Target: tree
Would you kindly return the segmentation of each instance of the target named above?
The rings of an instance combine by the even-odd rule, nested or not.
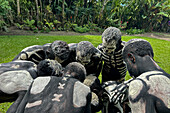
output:
[[[63,0],[62,3],[62,20],[63,30],[64,28],[64,24],[65,14],[64,16],[65,12],[64,9],[65,7],[64,6],[65,0]]]
[[[19,17],[20,13],[20,0],[17,0],[17,14]]]
[[[38,0],[35,0],[36,7],[37,11],[35,12],[37,12],[36,17],[38,23],[39,20],[39,11]]]

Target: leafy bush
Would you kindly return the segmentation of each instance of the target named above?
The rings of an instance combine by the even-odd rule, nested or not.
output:
[[[96,26],[98,25],[93,23],[88,22],[90,23],[84,25],[84,27],[88,27],[87,28],[91,30],[89,31],[101,32],[105,31],[101,28]]]
[[[7,28],[6,21],[5,23],[4,18],[7,18],[6,14],[9,12],[7,11],[11,9],[10,5],[9,7],[9,2],[6,0],[0,0],[0,30],[8,31]]]
[[[49,33],[50,31],[50,29],[48,27],[44,26],[41,31],[41,33]]]
[[[35,28],[34,23],[35,25],[35,20],[31,20],[27,19],[28,20],[24,20],[25,26],[29,27],[31,31],[32,30]]]
[[[19,29],[23,29],[23,26],[25,26],[18,23],[16,23],[15,26]]]
[[[145,32],[145,30],[143,29],[135,29],[137,28],[133,29],[132,28],[127,30],[126,29],[126,34],[132,35],[133,34],[141,34]]]
[[[72,23],[68,21],[64,23],[64,30],[67,31],[71,31],[73,28],[74,27]]]
[[[53,22],[49,22],[45,19],[43,20],[47,23],[45,23],[51,31],[52,30],[53,30],[54,25]]]
[[[9,2],[6,0],[0,0],[0,16],[5,16],[8,10],[12,9],[11,8],[9,5]]]
[[[85,27],[79,27],[77,26],[74,28],[75,32],[84,33],[89,32],[91,30],[89,28]]]
[[[45,24],[41,21],[38,21],[37,26],[37,27],[40,31],[44,25]]]
[[[38,33],[38,28],[36,26],[33,30],[34,33]]]
[[[5,21],[0,20],[0,30],[4,28],[2,27],[5,26]]]
[[[57,20],[54,20],[53,22],[56,29],[58,29],[61,24],[61,22]]]

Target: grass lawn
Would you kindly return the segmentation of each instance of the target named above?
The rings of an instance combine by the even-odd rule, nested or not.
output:
[[[0,36],[0,63],[6,63],[12,61],[12,60],[20,51],[26,47],[33,45],[42,45],[48,43],[50,43],[56,40],[62,40],[68,43],[77,43],[81,41],[90,41],[96,48],[101,42],[101,36],[92,36],[87,35],[83,36]],[[170,41],[168,41],[157,39],[145,37],[131,36],[122,36],[122,40],[125,41],[127,41],[131,39],[138,38],[144,39],[150,42],[153,48],[155,56],[154,57],[155,61],[159,62],[158,65],[168,73],[170,73]],[[10,103],[2,103],[4,104],[0,104],[0,113],[5,113],[10,105],[12,104]],[[127,80],[128,78],[129,77],[127,73]]]

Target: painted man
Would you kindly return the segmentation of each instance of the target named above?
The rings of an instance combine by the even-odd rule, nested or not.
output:
[[[110,93],[112,93],[108,89],[107,85],[111,83],[110,82],[111,80],[113,85],[114,83],[114,87],[115,86],[120,83],[124,81],[124,77],[125,77],[127,71],[126,66],[123,60],[122,54],[122,50],[124,46],[124,42],[121,41],[121,33],[119,29],[114,27],[109,27],[103,32],[102,37],[102,44],[101,44],[96,48],[100,51],[102,60],[103,61],[102,76],[103,88],[109,93],[106,93],[106,97],[103,97],[108,100],[104,100],[105,102],[104,108],[103,112],[107,112],[112,113],[117,112],[121,112],[123,111],[121,105],[120,107],[120,103],[116,103],[116,105],[110,101],[109,102]],[[117,108],[118,106],[118,110]]]
[[[22,101],[17,109],[16,113],[67,113],[91,113],[90,103],[91,99],[91,95],[90,88],[83,84],[82,82],[84,81],[86,75],[86,71],[84,67],[84,66],[79,63],[75,62],[72,62],[66,66],[64,72],[64,76],[60,77],[51,76],[49,77],[39,77],[34,80]]]
[[[131,81],[129,87],[129,100],[132,112],[133,113],[170,113],[170,87],[169,89],[170,81],[170,75],[160,68],[154,60],[153,58],[154,56],[153,50],[149,42],[145,40],[141,39],[132,39],[126,43],[125,47],[123,51],[123,56],[125,63],[126,61],[128,71],[130,74],[135,80]]]
[[[13,62],[5,63],[0,64],[0,103],[6,102],[19,101],[13,103],[13,106],[17,107],[18,106],[18,102],[21,101],[26,91],[29,87],[29,86],[33,80],[33,79],[37,77],[37,68],[35,63],[28,61],[11,61]]]
[[[103,63],[102,76],[102,82],[110,81],[111,80],[119,82],[123,81],[126,74],[126,67],[123,61],[122,54],[122,49],[124,45],[122,41],[121,40],[121,33],[119,29],[114,27],[109,27],[103,32],[102,37],[102,44],[101,44],[97,47],[101,54],[102,59],[104,64]]]
[[[17,107],[19,103],[22,99],[29,87],[33,80],[34,79],[39,76],[60,76],[62,72],[62,69],[61,64],[54,60],[53,60],[46,59],[39,62],[38,66],[34,63],[30,61],[19,60],[10,62],[8,63],[4,63],[0,64],[0,103],[3,102],[10,102],[15,101],[12,105],[12,106]],[[10,109],[9,107],[8,111],[12,112],[15,109]],[[44,68],[45,66],[45,70]]]
[[[48,43],[43,45],[34,45],[26,48],[21,51],[13,60],[13,61],[16,60],[26,60],[31,61],[37,64],[41,61],[45,59],[49,59],[58,61],[64,68],[68,63],[75,61],[75,56],[74,52],[70,51],[69,48],[68,44],[66,42],[58,40],[57,40],[52,43]],[[73,56],[72,54],[73,52]]]
[[[102,63],[99,52],[93,45],[93,44],[88,41],[82,41],[78,43],[76,47],[76,60],[82,64],[83,66],[84,64],[87,74],[87,76],[84,82],[85,85],[89,86],[92,92],[92,99],[91,104],[92,112],[94,113],[100,111],[102,108],[102,88],[99,80],[98,77],[101,71],[102,65]]]
[[[102,66],[102,62],[101,60],[99,51],[95,48],[91,42],[87,41],[82,41],[78,43],[76,49],[76,61],[80,62],[81,64],[85,66],[87,72],[87,76],[90,75],[92,75],[98,77],[100,74]]]

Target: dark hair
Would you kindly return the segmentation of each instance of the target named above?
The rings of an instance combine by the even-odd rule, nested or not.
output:
[[[154,55],[153,50],[149,42],[145,40],[141,39],[131,39],[130,41],[126,42],[126,43],[123,49],[123,57],[125,58],[128,53],[132,53],[138,55],[142,57],[146,55],[148,55],[152,57],[153,59]]]
[[[62,68],[61,64],[54,60],[45,59],[45,60],[40,61],[40,62],[37,66],[37,70],[38,76],[61,76],[62,72]]]
[[[72,77],[77,79],[81,81],[82,82],[83,82],[86,76],[86,71],[85,67],[81,64],[77,62],[71,62],[73,63],[69,63],[65,68],[64,73],[66,74],[70,74]]]

